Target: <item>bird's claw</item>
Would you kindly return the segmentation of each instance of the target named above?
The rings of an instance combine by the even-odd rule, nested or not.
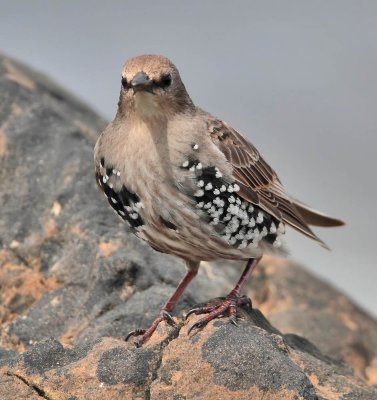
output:
[[[249,297],[245,296],[235,296],[231,294],[226,298],[219,304],[215,306],[208,306],[195,308],[189,311],[185,317],[185,321],[191,314],[207,314],[207,315],[191,326],[188,331],[188,335],[195,329],[199,329],[205,326],[209,322],[214,319],[223,317],[227,312],[229,316],[229,322],[238,327],[237,318],[237,306],[247,305],[252,309],[252,303]]]
[[[125,339],[125,341],[126,341],[130,340],[128,339],[134,336],[138,336],[142,335],[147,331],[144,329],[135,329],[128,333]]]
[[[198,329],[198,330],[205,326],[209,321],[207,321],[204,317],[197,322],[192,325],[189,329],[187,333],[187,335],[191,335],[190,334],[194,329]]]
[[[190,315],[194,314],[198,314],[209,313],[214,310],[214,307],[208,306],[204,307],[199,307],[192,309],[187,313],[185,314],[184,319],[187,320]]]
[[[233,315],[229,317],[229,322],[234,325],[237,326],[238,326],[237,319],[238,318],[234,315]]]
[[[139,348],[151,337],[154,332],[161,321],[165,321],[171,326],[177,326],[171,315],[163,309],[148,329],[136,329],[128,333],[125,339],[125,341],[134,336],[138,336],[137,337],[134,342],[135,347]]]
[[[162,319],[166,322],[171,326],[176,326],[176,323],[170,314],[166,311],[162,311],[161,316],[162,314]]]

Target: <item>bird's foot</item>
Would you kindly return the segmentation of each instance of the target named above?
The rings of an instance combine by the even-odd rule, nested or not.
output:
[[[156,329],[160,322],[165,321],[171,326],[175,326],[176,324],[170,314],[166,310],[162,310],[156,318],[148,329],[136,329],[128,333],[125,339],[126,342],[132,337],[138,337],[133,341],[134,345],[138,348],[142,346],[152,335]]]
[[[194,329],[199,329],[205,326],[209,322],[214,319],[222,317],[227,312],[229,316],[229,321],[233,324],[237,326],[237,307],[244,305],[246,305],[252,308],[252,304],[251,299],[247,296],[240,296],[231,292],[223,301],[218,304],[214,306],[207,306],[195,308],[191,310],[186,314],[185,319],[187,319],[189,315],[194,314],[198,315],[201,314],[208,314],[189,328],[188,335]]]

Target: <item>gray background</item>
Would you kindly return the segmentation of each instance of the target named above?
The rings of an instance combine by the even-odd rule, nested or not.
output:
[[[109,120],[114,115],[119,91],[121,66],[128,57],[144,53],[159,53],[170,57],[177,65],[190,94],[197,104],[229,122],[251,140],[279,173],[289,192],[317,208],[347,221],[347,228],[315,230],[333,249],[329,252],[298,234],[289,233],[287,239],[293,258],[302,262],[315,273],[336,284],[372,313],[377,314],[375,251],[376,196],[377,62],[377,1],[356,0],[238,1],[107,1],[100,5],[93,1],[0,1],[0,50],[45,72],[86,101]]]

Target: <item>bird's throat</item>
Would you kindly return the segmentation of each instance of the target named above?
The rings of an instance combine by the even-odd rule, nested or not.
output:
[[[162,117],[163,113],[162,109],[156,98],[156,95],[146,92],[137,92],[134,96],[134,106],[135,112],[138,117],[143,120],[154,120]]]

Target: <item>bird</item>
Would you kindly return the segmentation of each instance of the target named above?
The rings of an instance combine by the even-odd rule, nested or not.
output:
[[[197,274],[201,262],[221,259],[246,261],[246,267],[234,288],[218,305],[193,308],[186,315],[196,314],[203,316],[190,328],[189,332],[203,328],[210,321],[228,314],[230,321],[237,325],[237,307],[246,303],[251,306],[251,300],[240,293],[263,254],[286,254],[283,239],[286,226],[291,227],[327,248],[325,243],[313,232],[310,226],[334,227],[344,225],[342,221],[317,211],[287,194],[277,174],[252,144],[226,122],[197,107],[191,99],[176,67],[168,58],[160,55],[140,55],[127,60],[122,70],[121,87],[117,111],[114,119],[99,136],[94,149],[95,175],[98,186],[115,212],[138,238],[148,243],[154,250],[181,258],[186,263],[186,273],[149,328],[131,331],[125,340],[133,337],[135,346],[140,347],[150,339],[160,322],[174,323],[170,313],[188,285]]]

